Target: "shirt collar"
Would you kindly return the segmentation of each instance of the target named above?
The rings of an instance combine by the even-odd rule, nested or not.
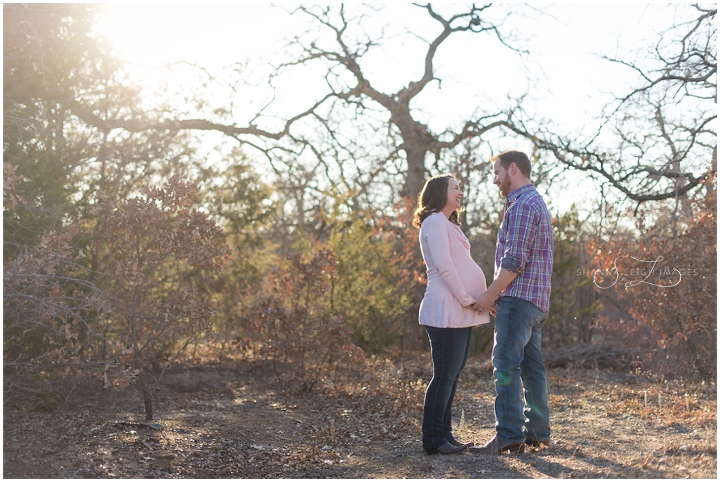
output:
[[[528,184],[516,189],[507,195],[507,203],[512,203],[523,194],[530,191],[535,190],[535,187],[533,183]]]

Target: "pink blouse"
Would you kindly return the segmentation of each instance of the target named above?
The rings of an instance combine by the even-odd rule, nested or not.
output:
[[[420,243],[423,258],[427,267],[427,284],[425,294],[420,307],[419,320],[421,325],[445,328],[464,328],[489,323],[489,313],[480,314],[467,306],[473,303],[473,299],[487,290],[486,280],[483,272],[470,255],[470,244],[460,227],[451,222],[441,213],[433,213],[423,221],[420,230]]]

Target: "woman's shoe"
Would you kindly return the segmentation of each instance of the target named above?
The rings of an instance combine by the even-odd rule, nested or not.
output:
[[[425,449],[425,452],[429,455],[435,454],[440,453],[438,454],[445,455],[456,454],[462,452],[468,448],[464,445],[460,446],[456,446],[448,442],[437,448]]]

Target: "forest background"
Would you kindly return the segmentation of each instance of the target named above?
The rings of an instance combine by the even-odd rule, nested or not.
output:
[[[587,92],[603,105],[569,123],[558,122],[542,101],[543,76],[532,68],[533,40],[521,25],[557,20],[528,5],[405,5],[406,16],[369,5],[274,7],[279,26],[292,26],[273,56],[214,67],[185,61],[167,66],[149,82],[120,57],[100,28],[108,12],[103,4],[4,4],[3,213],[3,346],[4,400],[54,414],[88,386],[139,391],[147,421],[155,418],[153,388],[166,368],[202,356],[219,360],[260,361],[290,394],[325,390],[349,376],[362,377],[364,364],[383,356],[399,360],[427,353],[427,341],[416,320],[426,278],[411,215],[423,181],[436,173],[453,172],[465,191],[466,209],[460,221],[471,242],[473,257],[491,280],[495,239],[504,204],[492,182],[489,157],[505,148],[518,147],[532,155],[534,181],[550,205],[556,243],[551,311],[542,342],[548,355],[599,346],[626,369],[714,385],[717,373],[716,234],[716,7],[699,5],[646,6],[671,13],[633,45],[597,46],[598,59],[630,80],[612,92]],[[508,63],[485,65],[481,92],[454,99],[459,72],[495,53]],[[488,358],[492,343],[492,330],[475,329],[473,358]],[[461,45],[472,50],[467,67],[442,59]]]

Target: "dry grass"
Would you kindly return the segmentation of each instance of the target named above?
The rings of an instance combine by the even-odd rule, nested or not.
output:
[[[430,376],[429,360],[424,356],[400,363],[383,360],[369,360],[362,380],[350,378],[323,391],[305,395],[293,395],[281,392],[265,367],[246,361],[184,365],[168,372],[157,389],[158,421],[164,428],[160,432],[143,426],[111,422],[142,419],[142,402],[138,394],[88,389],[82,398],[52,418],[16,404],[4,406],[4,476],[11,478],[107,477],[136,478],[296,478],[717,478],[715,386],[682,384],[678,382],[656,380],[641,374],[624,374],[605,370],[552,369],[549,373],[554,444],[539,450],[528,450],[524,455],[483,458],[467,453],[448,457],[424,455],[419,441],[424,387]],[[457,437],[481,443],[493,436],[493,387],[487,362],[469,364],[456,400]]]

